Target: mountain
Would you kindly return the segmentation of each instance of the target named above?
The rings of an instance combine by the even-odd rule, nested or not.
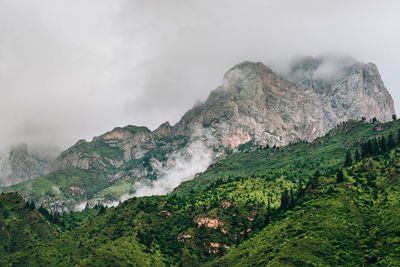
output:
[[[30,179],[43,175],[49,172],[51,167],[52,161],[51,157],[45,157],[36,155],[29,152],[26,144],[18,144],[11,148],[8,154],[0,155],[0,186],[9,186]]]
[[[132,126],[118,127],[88,142],[81,140],[60,155],[52,165],[50,174],[5,190],[17,190],[25,197],[41,204],[57,209],[72,209],[83,206],[88,201],[90,206],[95,206],[98,202],[112,204],[132,196],[163,194],[170,192],[183,181],[190,179],[207,168],[216,159],[248,147],[266,147],[281,146],[300,141],[311,141],[325,134],[335,126],[350,119],[376,119],[383,122],[390,120],[395,112],[392,98],[386,89],[375,65],[371,63],[364,64],[351,59],[343,60],[333,65],[323,58],[305,58],[295,62],[286,74],[277,74],[262,63],[244,62],[235,66],[225,74],[222,85],[213,91],[205,102],[197,105],[187,112],[178,123],[172,126],[167,121],[154,131],[144,127]],[[34,188],[40,188],[39,192],[34,192]]]
[[[309,143],[301,142],[282,147],[258,148],[252,151],[237,152],[212,164],[206,171],[168,195],[147,197],[134,197],[113,208],[109,208],[71,230],[65,230],[58,236],[41,241],[19,251],[0,256],[0,265],[9,266],[102,266],[106,265],[123,266],[327,266],[333,265],[360,266],[371,265],[398,266],[400,262],[398,245],[400,241],[399,193],[400,189],[399,171],[400,163],[400,120],[387,123],[369,123],[362,121],[349,121],[334,128],[328,134]],[[345,161],[346,153],[351,155],[351,162]],[[53,215],[62,219],[64,215]]]

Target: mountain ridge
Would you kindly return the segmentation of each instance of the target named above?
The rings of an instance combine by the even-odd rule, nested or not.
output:
[[[375,65],[370,63],[364,64],[350,60],[337,70],[338,75],[327,74],[320,70],[325,64],[321,58],[306,58],[296,63],[287,76],[274,73],[270,68],[259,62],[242,62],[231,68],[225,75],[221,86],[211,92],[206,101],[193,107],[172,127],[167,121],[153,131],[145,127],[132,126],[118,127],[87,142],[82,140],[62,153],[53,163],[51,169],[53,173],[75,168],[86,171],[101,171],[105,173],[105,183],[112,188],[115,183],[119,189],[122,182],[124,190],[113,197],[115,202],[126,193],[140,191],[146,193],[142,188],[149,188],[150,195],[155,181],[161,180],[160,185],[166,188],[156,191],[167,193],[171,190],[162,180],[171,181],[169,175],[175,175],[180,182],[194,177],[195,173],[203,171],[214,160],[232,152],[246,144],[265,147],[281,146],[300,141],[311,141],[320,136],[324,135],[336,125],[349,119],[374,118],[384,122],[390,120],[395,113],[392,98],[386,89]],[[84,192],[80,201],[89,201],[91,206],[105,198],[100,196],[95,200],[90,200]],[[85,191],[79,184],[72,184],[69,188],[67,194],[71,194],[74,190]],[[200,165],[192,159],[200,153]]]

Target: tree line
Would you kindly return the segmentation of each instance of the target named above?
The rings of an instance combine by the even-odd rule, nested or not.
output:
[[[347,151],[344,164],[344,167],[348,167],[364,158],[371,156],[381,155],[388,152],[395,147],[400,145],[400,130],[399,128],[396,139],[392,131],[391,131],[386,139],[385,136],[379,137],[374,138],[360,144],[359,148],[356,149],[353,156],[350,150]]]

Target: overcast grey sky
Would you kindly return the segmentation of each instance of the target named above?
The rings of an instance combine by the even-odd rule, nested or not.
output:
[[[15,142],[26,141],[37,146],[55,146],[62,150],[83,138],[90,139],[115,127],[130,124],[145,125],[153,129],[166,120],[174,123],[197,101],[204,101],[210,91],[219,85],[225,72],[234,65],[245,60],[260,61],[267,64],[285,62],[297,55],[316,55],[328,53],[346,54],[364,62],[373,62],[378,66],[386,86],[394,98],[398,111],[400,102],[400,77],[397,66],[400,61],[400,1],[396,0],[325,0],[253,0],[249,1],[227,0],[145,0],[141,1],[101,0],[60,1],[56,0],[0,0],[0,148]]]

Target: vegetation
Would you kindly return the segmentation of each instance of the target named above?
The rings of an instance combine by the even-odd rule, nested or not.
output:
[[[33,203],[29,203],[24,201],[21,196],[16,193],[2,193],[0,196],[0,258],[16,252],[23,249],[32,247],[32,244],[41,240],[45,240],[57,234],[56,230],[42,214],[36,210]]]
[[[85,170],[73,168],[57,171],[34,179],[25,181],[21,183],[2,189],[5,192],[17,192],[25,198],[35,202],[37,206],[41,206],[46,199],[52,199],[53,204],[52,208],[56,210],[62,210],[63,207],[72,208],[78,203],[96,196],[104,196],[101,190],[111,186],[112,185],[107,179],[106,175],[100,171],[92,170]]]
[[[98,207],[71,214],[52,214],[40,207],[41,213],[35,210],[31,203],[22,205],[44,219],[42,224],[57,232],[38,239],[30,239],[27,246],[0,254],[0,266],[42,265],[49,266],[172,266],[262,266],[266,265],[289,266],[366,265],[370,264],[399,266],[400,262],[400,179],[400,149],[399,120],[385,124],[350,122],[339,126],[326,136],[309,143],[302,142],[282,148],[259,148],[253,151],[248,144],[244,153],[236,153],[214,164],[196,179],[185,183],[170,195],[136,198],[132,198],[113,208]],[[4,202],[7,210],[13,205]],[[25,224],[30,225],[29,219]]]
[[[308,187],[307,192],[295,208],[285,213],[283,217],[274,221],[266,227],[258,234],[229,251],[226,255],[210,264],[214,266],[247,266],[264,265],[301,266],[328,266],[332,265],[361,266],[373,264],[385,266],[398,266],[400,262],[400,218],[397,214],[400,210],[400,183],[399,179],[400,167],[400,148],[389,153],[372,158],[366,158],[351,167],[344,169],[345,181],[338,183],[333,176],[323,177],[323,183],[311,191]]]
[[[301,142],[284,147],[263,148],[253,147],[253,152],[243,153],[236,153],[211,165],[204,173],[197,178],[183,183],[174,191],[180,194],[190,193],[193,190],[197,192],[205,189],[216,180],[226,180],[236,177],[257,177],[264,176],[271,173],[279,173],[294,183],[301,178],[306,182],[313,175],[316,170],[320,170],[320,172],[336,173],[338,169],[344,166],[347,151],[354,156],[356,150],[361,151],[361,145],[380,136],[387,138],[391,133],[396,135],[396,139],[399,135],[397,133],[400,129],[400,121],[393,122],[382,124],[372,124],[361,121],[350,121],[338,126],[325,136],[318,138],[311,143]],[[249,143],[246,144],[248,150]],[[396,143],[400,143],[399,139]]]

